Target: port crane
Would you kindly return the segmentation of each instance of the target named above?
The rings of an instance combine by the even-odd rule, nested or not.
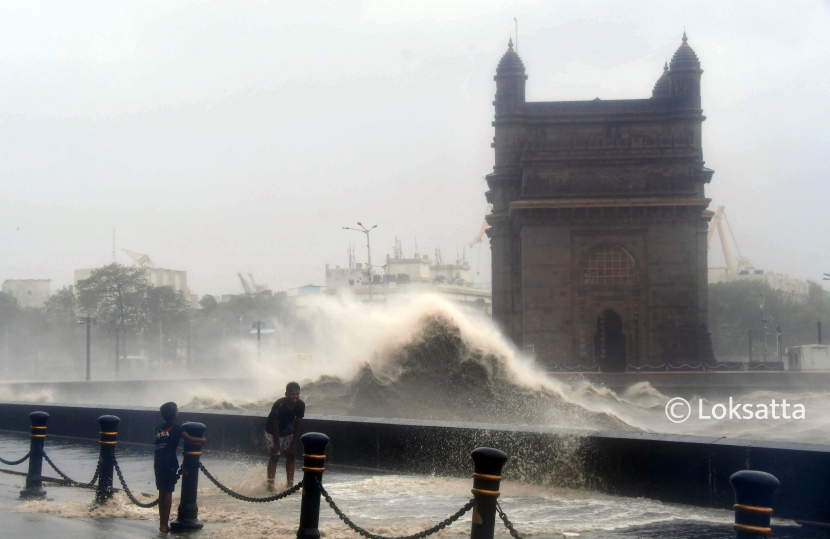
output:
[[[246,280],[244,276],[239,272],[237,274],[240,281],[244,290],[244,294],[249,295],[253,295],[259,292],[265,291],[267,288],[267,284],[260,285],[255,282],[253,275],[249,272],[248,274],[250,281]]]
[[[252,295],[255,293],[253,288],[247,281],[243,276],[242,274],[238,272],[237,274],[240,281],[242,285],[244,292],[244,294],[248,295]]]
[[[255,292],[261,292],[266,290],[267,288],[267,284],[263,284],[261,285],[256,283],[252,274],[252,273],[249,272],[248,274],[250,282],[254,288]]]
[[[155,268],[155,266],[151,260],[148,255],[135,252],[125,249],[122,250],[131,257],[135,262],[138,266],[142,267]]]
[[[711,221],[707,237],[707,245],[710,244],[716,230],[717,230],[722,248],[728,271],[730,275],[736,275],[743,271],[750,271],[754,269],[753,264],[747,259],[743,257],[726,214],[724,206],[718,206]],[[725,222],[737,252],[734,263],[729,247],[723,224]]]

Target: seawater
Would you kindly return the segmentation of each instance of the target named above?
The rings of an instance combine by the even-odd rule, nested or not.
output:
[[[635,530],[659,527],[706,527],[719,530],[729,537],[733,514],[728,511],[660,503],[652,500],[614,497],[587,491],[556,488],[506,481],[502,485],[500,503],[524,537],[617,537]],[[444,519],[470,499],[471,479],[392,474],[386,475],[334,468],[326,472],[324,479],[327,489],[344,512],[360,525],[376,533],[386,535],[407,535],[423,530]],[[200,537],[235,539],[295,536],[299,517],[299,495],[268,504],[245,503],[229,497],[217,489],[202,475],[199,492],[199,518],[207,525]],[[66,519],[88,519],[91,526],[109,519],[140,520],[154,526],[158,517],[156,509],[142,509],[132,505],[123,493],[116,494],[113,500],[102,506],[90,505],[94,495],[91,491],[46,484],[51,501],[4,501],[3,505],[17,515],[45,514]],[[204,450],[202,460],[214,475],[236,491],[255,496],[265,496],[265,459],[215,454]],[[50,456],[71,477],[87,480],[95,465],[95,444],[49,440]],[[148,449],[134,446],[128,452],[119,448],[119,462],[133,491],[156,495],[152,485],[152,455]],[[320,530],[326,538],[353,538],[358,537],[339,520],[323,501]],[[0,433],[0,455],[9,456],[24,452],[28,446],[26,436]],[[470,513],[442,533],[439,537],[469,537]],[[0,474],[0,490],[14,496],[24,478]],[[498,537],[508,537],[506,530],[499,526]],[[178,497],[174,498],[174,515]]]
[[[313,360],[303,363],[277,345],[264,349],[260,360],[251,343],[236,343],[247,360],[224,368],[217,379],[168,383],[155,382],[133,387],[129,381],[118,381],[93,394],[80,388],[59,391],[46,384],[36,389],[13,385],[0,386],[0,400],[79,403],[120,406],[155,406],[173,399],[184,409],[217,409],[267,411],[275,399],[282,395],[285,383],[295,379],[303,384],[302,396],[310,414],[342,415],[540,425],[586,430],[601,429],[718,436],[755,439],[830,443],[830,417],[823,412],[830,406],[830,391],[796,390],[786,393],[762,390],[741,394],[740,401],[754,404],[785,400],[806,406],[805,420],[698,420],[695,413],[686,423],[674,424],[665,416],[665,405],[674,395],[663,394],[647,383],[637,383],[619,392],[584,381],[564,381],[542,371],[532,359],[521,354],[486,317],[471,315],[439,297],[425,295],[375,307],[347,300],[323,299],[299,313],[313,338],[307,349]],[[720,399],[708,395],[689,399],[695,412],[702,401],[707,410],[715,403],[728,400],[729,394]]]

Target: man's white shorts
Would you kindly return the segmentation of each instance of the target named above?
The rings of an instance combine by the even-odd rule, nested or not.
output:
[[[265,444],[270,453],[278,455],[285,452],[290,446],[293,440],[293,434],[282,437],[278,437],[279,441],[279,445],[275,447],[275,440],[273,435],[267,432],[264,434],[265,438]]]

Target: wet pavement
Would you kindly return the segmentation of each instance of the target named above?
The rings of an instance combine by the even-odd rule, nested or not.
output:
[[[509,482],[502,484],[501,505],[523,537],[581,537],[591,539],[656,538],[709,539],[734,537],[732,512],[656,502],[652,500],[614,497],[591,492]],[[325,473],[325,482],[332,497],[351,519],[373,532],[389,536],[416,533],[447,517],[468,500],[471,481],[466,479],[378,473],[333,466]],[[130,503],[122,492],[104,506],[94,506],[93,491],[45,483],[49,500],[26,502],[17,499],[25,478],[0,473],[0,518],[5,536],[25,538],[55,537],[70,538],[159,538],[157,509],[142,509]],[[220,492],[201,475],[199,492],[200,518],[206,525],[199,538],[239,539],[295,536],[299,514],[299,494],[274,503],[256,504],[238,501]],[[201,460],[214,476],[238,492],[253,496],[267,496],[265,488],[265,458],[212,452],[206,446]],[[89,481],[94,473],[98,451],[97,442],[49,437],[46,444],[46,451],[63,472],[79,482]],[[116,454],[130,489],[155,496],[151,447],[120,444]],[[28,435],[0,432],[0,456],[7,459],[18,458],[28,452]],[[320,529],[326,538],[357,538],[323,502]],[[800,528],[792,521],[773,521],[774,537],[793,539],[810,539],[827,536]],[[470,521],[469,513],[435,537],[469,537]],[[26,470],[27,463],[12,467],[0,465],[1,469]],[[499,526],[496,537],[509,538],[507,530]],[[45,462],[44,476],[58,477]]]

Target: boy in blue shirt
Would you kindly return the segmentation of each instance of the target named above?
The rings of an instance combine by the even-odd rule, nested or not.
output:
[[[177,473],[179,466],[176,451],[182,438],[189,444],[202,445],[207,442],[205,438],[197,438],[190,435],[178,424],[179,416],[177,405],[173,402],[168,402],[161,406],[160,411],[165,422],[156,428],[155,435],[154,467],[156,483],[159,493],[160,532],[165,533],[169,531],[169,520],[172,504],[172,495],[178,478]]]

